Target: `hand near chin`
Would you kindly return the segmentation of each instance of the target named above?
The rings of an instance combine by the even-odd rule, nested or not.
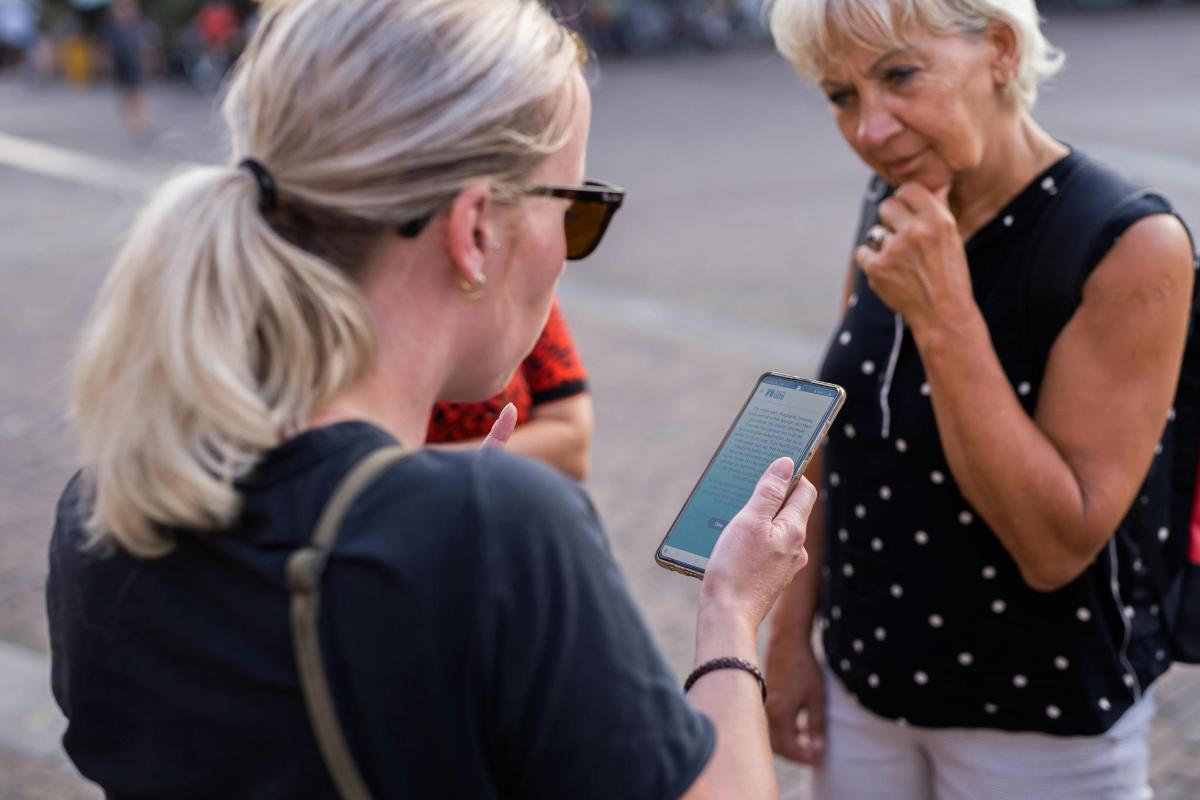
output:
[[[948,186],[932,191],[919,183],[911,182],[903,185],[879,206],[881,224],[868,231],[868,244],[857,247],[854,253],[855,261],[863,270],[873,291],[914,329],[933,324],[954,325],[956,320],[975,310],[971,281],[962,238],[959,234],[956,221],[948,206]]]
[[[515,429],[518,415],[515,407],[511,402],[504,406],[487,436],[480,447],[504,447]]]

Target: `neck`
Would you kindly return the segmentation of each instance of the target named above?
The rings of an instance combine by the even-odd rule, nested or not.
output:
[[[453,362],[445,348],[448,337],[431,337],[429,333],[446,314],[420,279],[435,270],[412,270],[385,249],[375,256],[377,263],[368,269],[363,288],[363,294],[377,332],[377,352],[374,365],[364,378],[311,415],[308,426],[314,427],[355,420],[367,421],[391,433],[407,448],[414,449],[424,445],[432,408],[447,378],[447,365]]]
[[[310,428],[357,420],[369,422],[389,432],[407,448],[416,449],[424,444],[429,423],[429,418],[436,396],[436,388],[419,384],[420,376],[416,374],[400,375],[397,370],[377,368],[354,387],[338,396],[308,419]],[[382,352],[378,363],[382,364],[387,357]]]
[[[992,218],[1036,176],[1066,154],[1069,150],[1040,128],[1023,109],[996,121],[1001,135],[991,137],[980,164],[973,170],[956,175],[949,197],[950,209],[958,221],[960,231],[965,239]]]

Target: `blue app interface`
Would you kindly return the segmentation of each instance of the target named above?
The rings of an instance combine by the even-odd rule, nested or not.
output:
[[[837,403],[838,393],[836,388],[775,376],[767,376],[760,383],[668,535],[662,554],[667,558],[703,569],[722,529],[748,501],[759,478],[774,460],[786,454],[798,462],[813,444]]]

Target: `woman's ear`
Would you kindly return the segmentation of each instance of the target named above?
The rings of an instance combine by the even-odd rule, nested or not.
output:
[[[485,281],[484,266],[493,239],[492,230],[494,222],[492,213],[494,206],[490,187],[484,183],[472,183],[460,191],[449,207],[445,229],[446,247],[459,281],[472,285]]]
[[[993,81],[997,88],[1007,88],[1017,80],[1020,60],[1019,43],[1016,33],[1010,25],[1000,21],[992,21],[988,26],[984,35],[992,50],[992,71]]]

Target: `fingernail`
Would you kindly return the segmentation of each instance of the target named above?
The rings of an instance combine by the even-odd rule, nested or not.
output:
[[[791,477],[793,468],[791,459],[787,457],[783,457],[773,462],[769,469],[769,473],[773,476],[778,478],[787,479]]]

